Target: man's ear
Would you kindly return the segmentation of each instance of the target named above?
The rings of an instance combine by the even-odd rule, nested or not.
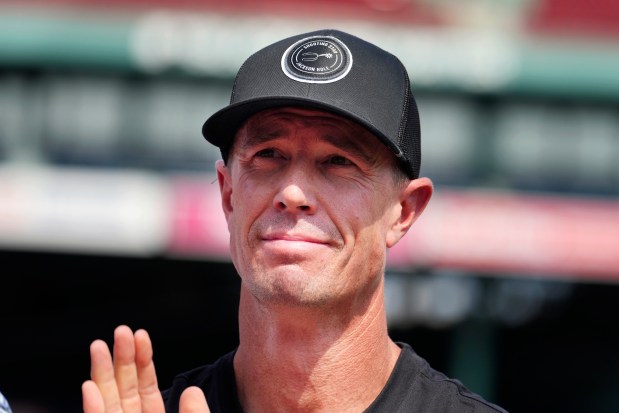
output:
[[[430,179],[423,177],[411,181],[400,193],[400,203],[396,213],[397,214],[387,234],[386,241],[387,248],[391,248],[402,238],[424,210],[429,202],[433,192],[433,185]]]
[[[231,181],[230,168],[226,166],[223,160],[217,160],[215,165],[217,173],[217,177],[219,185],[222,202],[222,208],[225,215],[226,221],[233,209],[232,204],[232,188]]]

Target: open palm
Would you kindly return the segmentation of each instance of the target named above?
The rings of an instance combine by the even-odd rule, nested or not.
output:
[[[148,334],[145,330],[137,330],[134,334],[128,326],[118,326],[114,333],[114,339],[113,358],[106,343],[101,340],[96,340],[90,345],[91,368],[91,379],[84,382],[82,386],[83,407],[84,413],[165,413],[164,403],[158,385],[153,359],[152,343]],[[198,387],[190,387],[183,392],[180,401],[179,413],[210,413],[204,394]]]

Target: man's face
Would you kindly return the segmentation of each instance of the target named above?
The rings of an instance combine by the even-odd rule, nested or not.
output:
[[[239,130],[227,166],[220,162],[217,166],[222,195],[222,201],[230,233],[231,256],[245,286],[259,301],[290,305],[317,306],[344,300],[355,300],[376,289],[382,277],[387,249],[393,237],[389,234],[400,215],[402,186],[396,187],[392,170],[395,159],[389,150],[364,128],[349,120],[323,111],[293,108],[266,110],[255,115]]]

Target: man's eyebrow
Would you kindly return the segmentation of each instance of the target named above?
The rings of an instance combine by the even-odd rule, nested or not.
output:
[[[337,148],[343,151],[351,154],[355,157],[359,158],[368,163],[372,163],[376,158],[375,152],[370,152],[366,147],[351,139],[341,138],[336,136],[330,135],[325,135],[320,138]],[[359,136],[360,139],[374,138],[370,136]]]
[[[259,145],[266,143],[279,138],[284,135],[284,131],[281,128],[267,133],[264,133],[259,130],[250,134],[247,134],[245,139],[241,141],[240,149],[247,150]]]
[[[369,144],[363,145],[351,137],[345,137],[334,134],[324,133],[317,138],[331,145],[368,163],[373,163],[377,157],[377,152],[372,150]],[[258,128],[250,132],[248,127],[245,132],[245,139],[240,141],[240,150],[248,150],[252,148],[286,136],[288,132],[285,127],[280,127],[272,130],[270,126],[265,128]],[[359,140],[378,139],[366,131],[355,134]]]

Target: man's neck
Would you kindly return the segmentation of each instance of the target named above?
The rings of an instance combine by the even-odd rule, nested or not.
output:
[[[274,412],[359,412],[367,408],[380,392],[391,374],[401,349],[388,338],[386,325],[383,294],[383,284],[361,309],[348,312],[288,307],[264,307],[247,290],[242,290],[239,316],[240,332],[240,345],[235,357],[234,365],[240,401],[245,411],[249,413]]]

